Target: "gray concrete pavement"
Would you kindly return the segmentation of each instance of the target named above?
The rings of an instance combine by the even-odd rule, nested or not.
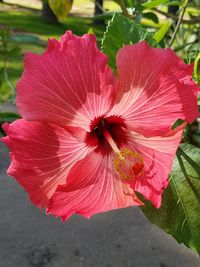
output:
[[[150,223],[138,208],[130,208],[97,215],[89,220],[84,219],[78,216],[74,216],[64,224],[60,220],[44,214],[44,212],[34,207],[30,202],[27,195],[21,187],[16,183],[14,179],[6,175],[6,170],[9,164],[8,151],[4,145],[0,142],[0,247],[0,267],[109,267],[200,267],[200,261],[197,256],[183,245],[177,244],[175,240]]]

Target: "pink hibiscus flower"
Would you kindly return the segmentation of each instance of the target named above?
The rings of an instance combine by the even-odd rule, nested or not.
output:
[[[75,213],[88,217],[94,214],[114,209],[143,204],[136,195],[135,191],[140,192],[147,199],[151,200],[155,207],[160,207],[163,189],[168,185],[168,178],[172,165],[173,159],[181,138],[184,125],[172,131],[172,126],[178,118],[190,122],[198,116],[197,101],[198,88],[191,80],[193,66],[188,66],[181,61],[171,49],[151,48],[146,42],[125,46],[118,51],[117,58],[118,75],[117,79],[107,64],[108,58],[97,49],[95,36],[87,34],[82,37],[75,36],[71,32],[67,32],[59,41],[50,38],[46,52],[42,55],[27,53],[25,57],[25,70],[17,86],[17,104],[20,114],[25,118],[16,121],[11,124],[6,123],[3,127],[7,134],[3,141],[10,147],[11,163],[7,173],[13,176],[28,192],[33,203],[39,207],[47,207],[47,212],[61,217],[65,220]]]

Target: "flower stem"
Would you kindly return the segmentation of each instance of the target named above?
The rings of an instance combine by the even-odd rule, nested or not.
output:
[[[188,4],[189,2],[189,0],[185,0],[184,5],[183,3],[182,13],[181,11],[180,16],[179,18],[174,32],[172,37],[170,41],[169,47],[171,47],[175,39],[176,35],[178,31],[184,15]]]

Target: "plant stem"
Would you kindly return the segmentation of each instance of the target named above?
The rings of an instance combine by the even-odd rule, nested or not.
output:
[[[163,11],[156,8],[152,8],[152,10],[168,18],[172,18],[173,20],[178,21],[179,19],[180,18],[176,18],[178,17],[172,14],[168,13],[167,13]],[[183,19],[182,18],[181,23],[188,24],[195,24],[200,22],[200,18],[196,17],[193,18],[188,20],[189,19]]]
[[[133,16],[128,13],[126,6],[123,0],[119,0],[119,4],[124,15],[130,19],[133,19]]]
[[[13,94],[15,92],[15,88],[12,84],[8,78],[7,67],[7,59],[6,61],[4,57],[4,77],[5,81],[12,91]]]
[[[185,0],[184,5],[183,3],[182,13],[181,11],[180,16],[179,18],[174,32],[173,35],[169,44],[169,47],[171,47],[174,41],[179,28],[183,18],[185,12],[188,4],[189,0]]]
[[[15,92],[15,88],[10,81],[8,77],[7,67],[8,59],[7,41],[7,37],[5,36],[2,37],[3,53],[3,67],[4,79],[5,81],[12,91],[13,94]]]

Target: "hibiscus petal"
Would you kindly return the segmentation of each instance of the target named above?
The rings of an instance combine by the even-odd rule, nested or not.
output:
[[[191,81],[193,66],[187,65],[181,61],[171,49],[152,48],[145,41],[137,44],[125,47],[119,50],[117,57],[118,73],[119,73],[118,92],[116,104],[112,112],[114,114],[119,114],[125,118],[129,127],[134,131],[138,132],[146,136],[162,135],[168,131],[177,119],[182,119],[191,122],[198,116],[197,97],[199,89],[197,85]]]
[[[96,39],[94,35],[86,34],[82,37],[78,37],[67,31],[60,41],[53,39],[49,40],[48,48],[43,55],[39,55],[31,53],[27,53],[25,57],[25,69],[21,79],[17,85],[17,105],[20,113],[26,120],[30,120],[51,122],[62,125],[67,125],[70,120],[70,125],[85,127],[88,131],[91,120],[106,113],[112,105],[115,92],[114,80],[114,76],[107,64],[107,56],[100,52],[96,45]]]
[[[153,137],[147,138],[140,134],[132,132],[132,143],[130,144],[130,148],[137,151],[143,157],[144,163],[144,168],[141,175],[135,178],[131,181],[131,185],[134,190],[140,192],[147,199],[151,200],[155,207],[159,208],[161,204],[163,190],[166,188],[169,182],[169,174],[172,168],[173,161],[174,157],[182,136],[183,129],[185,125],[184,123],[175,130],[170,130],[166,135],[162,136]]]
[[[76,163],[73,167],[68,176],[66,185],[59,186],[50,201],[47,212],[56,216],[61,216],[63,220],[68,219],[74,212],[88,218],[93,215],[100,212],[108,211],[108,210],[143,204],[135,195],[129,184],[122,182],[114,171],[112,162],[110,157],[102,157],[99,153],[91,152],[88,156]]]
[[[82,138],[83,134],[83,130],[79,128],[76,128],[76,136],[73,135],[72,128],[69,132],[64,128],[52,124],[48,124],[37,122],[29,122],[23,119],[17,120],[11,124],[6,123],[2,126],[8,136],[2,139],[9,147],[11,151],[11,164],[8,170],[8,174],[15,177],[18,182],[22,185],[29,194],[33,203],[39,207],[45,207],[48,203],[49,199],[55,191],[58,185],[66,183],[66,177],[74,163],[85,156],[90,150],[86,147]],[[78,133],[80,138],[77,139]]]

